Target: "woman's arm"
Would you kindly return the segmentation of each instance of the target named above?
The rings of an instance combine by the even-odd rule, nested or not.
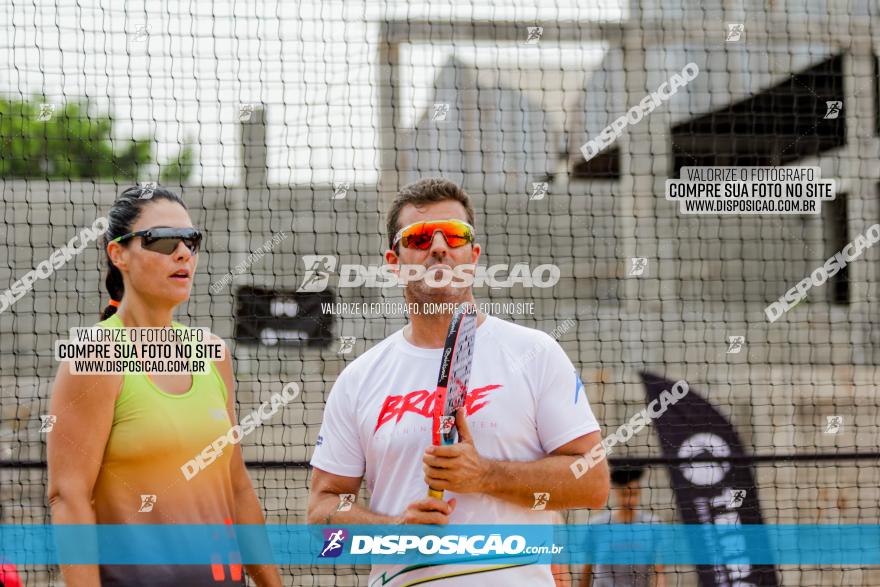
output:
[[[112,425],[116,398],[123,382],[122,375],[90,374],[71,374],[69,362],[60,364],[51,392],[50,413],[57,418],[47,438],[48,480],[48,498],[53,524],[96,524],[96,518],[92,503],[93,488],[102,464],[103,456]],[[62,565],[61,570],[67,587],[100,587],[98,565]]]
[[[265,524],[262,508],[244,463],[240,444],[236,443],[233,448],[231,467],[235,504],[235,515],[234,524],[239,525],[261,525]],[[258,587],[282,587],[281,578],[276,565],[268,564],[246,564],[245,568]],[[224,360],[217,364],[220,373],[226,385],[228,391],[227,398],[227,410],[233,426],[237,424],[237,420],[235,412],[235,391],[231,357],[227,346]]]

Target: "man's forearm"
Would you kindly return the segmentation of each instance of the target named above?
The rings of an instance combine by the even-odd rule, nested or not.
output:
[[[308,514],[308,523],[313,524],[319,524],[323,525],[338,524],[344,525],[353,524],[395,524],[400,522],[395,517],[377,513],[357,504],[351,504],[351,508],[346,511],[338,511],[339,497],[335,495],[324,495]]]
[[[549,493],[549,500],[545,505],[546,510],[559,510],[575,508],[597,508],[605,505],[605,498],[607,494],[608,472],[607,464],[604,460],[579,479],[572,475],[570,466],[579,457],[564,455],[556,455],[529,462],[486,460],[487,466],[483,492],[498,498],[531,509],[535,504],[535,493]]]

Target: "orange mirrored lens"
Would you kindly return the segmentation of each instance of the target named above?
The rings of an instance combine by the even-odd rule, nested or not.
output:
[[[413,225],[404,231],[400,243],[407,248],[413,248],[423,250],[431,247],[435,232],[441,231],[450,247],[456,248],[472,242],[474,236],[469,226],[463,222],[451,221],[438,221],[421,223]]]

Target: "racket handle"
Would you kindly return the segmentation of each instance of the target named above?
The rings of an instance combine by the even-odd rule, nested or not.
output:
[[[428,492],[428,496],[431,497],[442,500],[444,496],[444,491],[442,490],[435,490],[431,488],[429,488]]]

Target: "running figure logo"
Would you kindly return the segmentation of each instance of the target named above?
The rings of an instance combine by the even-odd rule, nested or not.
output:
[[[728,505],[728,509],[732,509],[739,508],[743,503],[745,499],[747,494],[746,490],[740,489],[736,489],[731,492],[731,497]]]
[[[741,352],[743,345],[745,341],[744,336],[740,335],[733,335],[728,337],[728,344],[729,344],[727,352],[729,354],[737,354]]]
[[[347,196],[347,192],[350,188],[350,182],[334,182],[334,191],[333,195],[331,199],[343,199]]]
[[[352,352],[354,345],[356,341],[356,337],[352,336],[339,336],[340,343],[340,347],[336,354],[348,354]]]
[[[324,529],[324,543],[322,551],[318,558],[336,558],[342,553],[344,544],[348,536],[348,532],[343,529],[331,530],[333,529]]]
[[[150,182],[144,182],[139,185],[139,199],[151,199],[155,190],[156,190],[158,186],[157,182],[152,181]]]
[[[46,415],[40,415],[41,423],[40,432],[49,432],[53,429],[54,425],[57,421],[57,416],[52,414]]]
[[[542,26],[536,26],[532,27],[527,27],[527,35],[526,44],[537,44],[541,40],[544,30]]]
[[[826,101],[826,105],[827,111],[823,118],[826,119],[837,119],[842,109],[843,101]]]
[[[356,500],[355,494],[340,494],[339,497],[340,501],[336,509],[337,512],[341,512],[350,511],[352,507]]]
[[[144,494],[140,496],[141,498],[141,505],[137,511],[142,513],[146,512],[152,512],[153,508],[157,501],[157,498],[155,494]]]
[[[824,431],[825,434],[837,434],[840,430],[843,424],[843,417],[836,415],[831,416],[826,416],[826,427]]]
[[[537,492],[533,494],[535,501],[531,509],[537,511],[545,510],[546,506],[550,499],[550,494],[546,492]]]
[[[51,120],[56,109],[55,104],[47,103],[40,103],[40,113],[38,117],[38,121],[45,122]]]
[[[532,182],[532,189],[528,199],[533,200],[542,200],[547,195],[549,187],[549,182]]]
[[[632,257],[631,260],[630,270],[628,274],[630,276],[643,276],[647,267],[647,258],[636,257]]]
[[[727,32],[725,40],[727,42],[736,42],[740,40],[744,32],[744,23],[727,23]]]
[[[433,110],[431,120],[434,121],[446,121],[450,109],[450,105],[447,103],[434,103],[433,106]]]
[[[303,261],[306,268],[306,273],[300,286],[297,290],[299,292],[320,292],[325,290],[328,286],[330,273],[334,272],[337,264],[337,257],[330,255],[303,255]]]

